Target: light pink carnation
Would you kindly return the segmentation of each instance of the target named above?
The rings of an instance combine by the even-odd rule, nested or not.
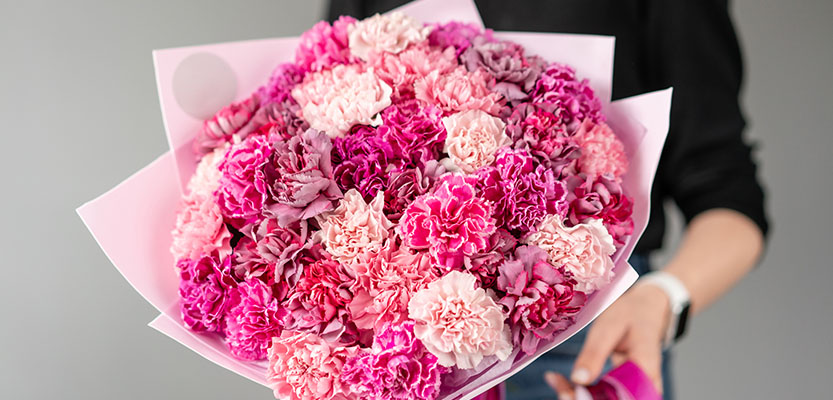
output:
[[[392,88],[375,75],[372,68],[367,70],[357,64],[339,65],[329,69],[307,75],[303,83],[292,90],[292,95],[301,107],[301,116],[310,123],[311,127],[326,133],[331,137],[343,137],[352,126],[357,124],[378,126],[382,120],[377,114],[391,104]]]
[[[397,54],[385,52],[371,54],[369,64],[373,66],[375,74],[393,88],[395,98],[414,98],[414,83],[428,75],[433,71],[438,71],[442,74],[449,73],[458,66],[453,47],[442,51],[433,49],[425,45],[415,45]]]
[[[378,252],[386,240],[390,236],[393,225],[383,214],[384,196],[380,191],[369,204],[365,202],[361,194],[354,189],[350,189],[344,196],[335,210],[316,217],[322,229],[317,234],[317,238],[334,259],[343,264],[349,264],[364,252]]]
[[[194,149],[198,154],[207,153],[218,147],[233,142],[235,135],[239,140],[244,138],[255,128],[250,122],[260,106],[258,96],[254,95],[244,100],[231,104],[222,108],[211,118],[205,121],[202,128],[198,133],[193,143]]]
[[[386,323],[400,323],[407,319],[407,304],[413,294],[438,277],[431,268],[430,257],[427,253],[418,252],[414,253],[403,247],[397,247],[392,239],[377,253],[365,253],[359,256],[351,266],[356,276],[356,282],[351,289],[355,296],[349,306],[358,329],[372,329],[379,333]]]
[[[231,253],[230,240],[232,235],[225,226],[220,208],[212,197],[193,193],[183,198],[183,207],[178,213],[175,227],[172,233],[173,241],[170,250],[175,259],[189,258],[194,260],[217,249],[221,259]]]
[[[581,149],[581,155],[578,161],[578,170],[595,178],[604,175],[608,175],[618,179],[627,171],[628,163],[623,143],[618,139],[610,127],[603,122],[597,124],[589,119],[585,119],[580,126],[575,136],[576,141]]]
[[[323,20],[301,35],[300,42],[296,50],[295,62],[303,72],[318,71],[340,64],[352,63],[354,59],[350,54],[347,29],[357,21],[353,18],[348,16],[342,16],[331,25]]]
[[[575,289],[588,294],[608,284],[614,276],[612,256],[616,250],[613,239],[604,226],[602,220],[593,218],[572,227],[566,227],[562,221],[563,217],[556,215],[551,215],[543,221],[537,232],[529,234],[523,241],[529,244],[534,244],[548,253],[548,261],[555,266],[563,266],[578,282]]]
[[[484,111],[492,115],[498,115],[502,106],[502,96],[488,89],[486,74],[481,71],[477,71],[470,73],[466,71],[465,67],[460,66],[448,73],[442,73],[438,71],[434,71],[416,82],[414,86],[416,98],[422,101],[436,106],[448,114],[476,109]]]
[[[488,202],[476,195],[474,186],[476,178],[453,174],[448,174],[441,177],[434,192],[420,196],[408,207],[400,220],[399,232],[407,246],[417,249],[428,249],[439,265],[447,269],[453,269],[462,266],[466,260],[486,248],[489,243],[489,237],[496,229],[495,220],[492,216],[492,207]]]
[[[490,115],[480,110],[471,110],[450,115],[442,119],[447,132],[444,149],[454,166],[466,173],[471,173],[478,168],[492,164],[495,159],[495,155],[500,148],[509,145],[511,141],[504,131],[505,125],[501,119]]]
[[[189,193],[204,196],[213,196],[213,194],[219,187],[222,174],[219,168],[219,164],[222,160],[228,148],[228,144],[213,150],[206,154],[201,158],[194,175],[188,183],[188,189]]]
[[[371,54],[385,52],[396,54],[407,48],[410,44],[425,41],[431,29],[425,26],[401,12],[396,11],[382,15],[377,14],[348,27],[349,46],[353,55],[363,60],[367,61]]]
[[[448,367],[455,366],[461,369],[475,368],[485,357],[494,355],[501,360],[506,360],[513,350],[508,326],[504,323],[506,316],[500,307],[484,289],[476,287],[476,279],[473,275],[457,271],[453,271],[415,294],[409,303],[409,315],[416,323],[414,330],[416,337],[421,340],[427,349],[438,358],[440,365]]]
[[[356,395],[350,393],[342,384],[339,378],[346,360],[358,352],[358,347],[334,347],[316,335],[292,331],[284,331],[280,337],[273,338],[271,346],[268,351],[269,367],[267,373],[267,382],[273,389],[276,398],[288,400],[338,400],[359,399]]]

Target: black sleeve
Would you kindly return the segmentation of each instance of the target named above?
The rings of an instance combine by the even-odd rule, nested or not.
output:
[[[358,19],[362,19],[370,16],[376,13],[382,13],[405,4],[410,0],[330,0],[327,15],[328,21],[333,21],[343,15],[351,16]]]
[[[752,148],[742,139],[745,123],[739,103],[739,99],[743,70],[739,45],[729,14],[727,0],[664,0],[656,2],[657,7],[666,7],[655,15],[656,31],[647,33],[648,40],[655,40],[655,53],[651,58],[660,87],[674,86],[670,130],[659,168],[657,183],[677,204],[688,222],[700,213],[714,208],[725,208],[735,210],[749,217],[766,235],[768,226],[764,203],[764,192],[756,176],[756,165],[752,158]]]

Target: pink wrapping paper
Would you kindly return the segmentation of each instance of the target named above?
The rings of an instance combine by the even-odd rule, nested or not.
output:
[[[81,206],[77,212],[111,261],[137,291],[162,313],[149,325],[208,359],[255,382],[265,385],[266,363],[253,363],[234,359],[218,335],[197,334],[184,328],[178,310],[178,278],[174,271],[174,261],[168,250],[182,189],[195,170],[196,161],[190,145],[203,120],[225,104],[245,98],[267,80],[274,66],[293,58],[298,38],[280,38],[158,50],[153,53],[162,113],[170,150],[153,162],[108,192]],[[615,277],[611,284],[593,294],[573,325],[548,343],[542,343],[533,355],[512,357],[485,370],[457,377],[461,380],[456,388],[446,388],[442,399],[470,399],[505,379],[586,326],[631,286],[638,276],[626,261],[647,223],[651,186],[667,132],[671,97],[670,89],[610,102],[612,81],[614,38],[601,36],[534,33],[496,32],[498,37],[515,41],[548,60],[570,64],[576,68],[579,77],[587,78],[602,101],[609,124],[624,142],[630,161],[630,169],[624,178],[624,188],[634,199],[634,234],[616,255]],[[418,0],[400,9],[423,23],[455,20],[482,24],[472,0]]]

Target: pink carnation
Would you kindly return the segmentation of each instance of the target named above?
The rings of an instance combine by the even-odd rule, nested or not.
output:
[[[188,258],[195,259],[204,254],[208,254],[216,250],[223,258],[231,253],[230,241],[232,236],[223,221],[223,217],[220,209],[213,197],[190,194],[183,199],[183,206],[177,215],[176,224],[172,233],[173,241],[170,250],[175,259]]]
[[[514,143],[513,148],[527,150],[536,158],[538,162],[554,170],[560,176],[574,174],[576,160],[579,155],[579,147],[574,138],[568,134],[561,118],[561,110],[553,104],[545,103],[534,104],[524,103],[515,108],[507,121],[506,131]]]
[[[384,195],[385,199],[384,212],[388,219],[394,222],[398,222],[406,208],[418,197],[428,192],[434,185],[438,178],[446,172],[445,168],[435,160],[429,160],[421,167],[400,169],[392,171],[387,175],[387,179]]]
[[[548,66],[539,79],[531,95],[533,103],[548,103],[556,105],[561,111],[563,120],[569,133],[573,133],[578,129],[578,125],[585,119],[589,119],[596,123],[604,122],[604,117],[601,112],[601,103],[588,83],[586,79],[580,80],[576,77],[575,70],[567,65],[553,63]]]
[[[234,274],[237,279],[244,280],[255,278],[259,278],[269,285],[279,281],[289,281],[294,285],[298,278],[294,276],[298,269],[297,261],[302,253],[309,250],[313,247],[310,230],[306,221],[299,221],[282,228],[274,218],[268,218],[255,225],[248,226],[235,248]]]
[[[263,166],[267,163],[272,151],[270,144],[262,136],[256,135],[232,146],[219,166],[222,173],[219,189],[216,193],[217,201],[224,216],[228,218],[235,227],[239,228],[248,223],[254,222],[260,218],[267,191]]]
[[[221,259],[216,251],[193,259],[180,259],[177,264],[180,276],[179,293],[182,301],[180,309],[183,321],[188,328],[198,332],[209,332],[221,330],[226,311],[229,307],[230,299],[230,293],[237,284],[230,274],[230,260],[227,256]]]
[[[572,227],[567,227],[562,223],[563,216],[553,215],[544,220],[537,232],[531,233],[523,240],[527,243],[535,245],[548,253],[548,260],[552,265],[564,267],[577,281],[576,289],[588,294],[608,284],[614,276],[612,256],[616,250],[613,240],[600,219],[591,219]]]
[[[343,195],[333,179],[333,168],[331,158],[332,143],[326,135],[313,129],[308,130],[285,141],[277,141],[274,145],[274,151],[263,169],[267,184],[269,197],[266,208],[267,213],[275,217],[280,225],[284,226],[295,221],[308,219],[333,208],[333,203]]]
[[[434,24],[431,32],[428,37],[429,45],[444,49],[451,47],[455,48],[455,56],[459,56],[474,43],[486,43],[494,41],[493,32],[489,29],[484,30],[480,27],[472,23],[463,23],[455,21],[450,22]]]
[[[243,139],[254,128],[249,124],[259,107],[258,97],[254,95],[240,102],[230,104],[219,111],[210,119],[204,121],[202,129],[198,133],[194,141],[194,150],[199,154],[207,153],[225,144],[233,142],[235,136],[239,139]]]
[[[356,281],[351,291],[355,294],[349,307],[357,326],[361,329],[373,329],[378,333],[385,324],[402,322],[407,319],[407,304],[413,294],[437,277],[431,269],[430,258],[427,253],[414,253],[405,248],[396,246],[393,240],[389,240],[378,253],[365,253],[358,257],[350,266],[356,276]]]
[[[472,73],[467,72],[465,68],[461,66],[447,73],[442,73],[438,71],[434,71],[416,82],[414,86],[416,99],[440,108],[445,114],[449,114],[471,110],[481,110],[492,115],[498,115],[502,107],[502,98],[500,94],[491,91],[488,87],[485,74],[480,71]]]
[[[317,23],[309,30],[302,34],[295,55],[296,63],[304,73],[310,71],[314,72],[329,68],[336,65],[351,63],[354,59],[350,53],[347,29],[357,21],[353,18],[348,16],[342,16],[331,25],[324,21]]]
[[[355,343],[359,337],[355,326],[351,320],[347,307],[353,297],[349,287],[354,286],[355,278],[351,272],[330,258],[324,258],[305,266],[299,280],[289,293],[289,297],[282,304],[286,309],[288,314],[284,324],[284,329],[309,332],[318,335],[323,339],[333,343],[339,341],[346,343]]]
[[[267,384],[274,389],[275,398],[289,400],[358,400],[357,396],[349,392],[339,379],[347,359],[355,355],[359,349],[355,347],[334,347],[321,338],[313,334],[289,331],[285,331],[278,337],[274,338],[268,351],[269,366],[267,372]]]
[[[441,177],[434,192],[418,197],[406,210],[400,221],[399,231],[406,245],[416,249],[428,249],[438,263],[450,269],[462,265],[466,259],[487,247],[489,237],[496,229],[491,206],[488,202],[476,195],[474,186],[477,178],[451,174]]]
[[[588,119],[583,121],[575,135],[576,141],[581,148],[581,154],[578,160],[578,170],[594,177],[605,175],[618,179],[627,171],[628,161],[623,144],[606,123],[595,123]]]
[[[478,286],[486,289],[495,288],[498,275],[498,266],[502,264],[518,243],[517,239],[510,233],[504,229],[497,229],[489,238],[487,247],[482,251],[465,260],[465,264],[457,269],[465,272],[466,270],[477,278]],[[442,270],[442,274],[448,271]]]
[[[349,45],[352,54],[366,62],[373,53],[380,53],[384,52],[396,54],[404,50],[411,44],[421,42],[425,40],[430,30],[412,18],[399,11],[383,14],[375,14],[348,27]]]
[[[562,215],[566,214],[567,203],[565,202],[566,192],[564,184],[557,180],[552,170],[540,165],[536,166],[528,152],[506,149],[500,152],[494,165],[477,170],[478,183],[477,188],[483,198],[492,202],[497,225],[511,231],[523,234],[530,231],[534,231],[547,215],[554,214]]]
[[[566,183],[568,190],[569,213],[567,217],[567,225],[571,226],[579,224],[593,218],[601,219],[614,240],[616,247],[621,248],[624,244],[625,239],[633,233],[634,226],[632,217],[633,201],[624,194],[621,184],[616,181],[602,176],[594,179],[581,175],[568,177]]]
[[[397,54],[386,52],[371,54],[368,63],[374,67],[374,73],[394,89],[393,98],[414,98],[414,83],[436,70],[443,74],[450,72],[458,66],[453,49],[447,49],[447,51],[440,51],[430,48],[426,45],[415,45]]]
[[[360,353],[346,361],[340,380],[362,399],[371,400],[432,400],[439,396],[441,377],[446,369],[438,365],[437,357],[428,352],[414,333],[414,324],[411,320],[398,325],[388,325],[375,336],[373,345],[370,351]]]
[[[483,288],[476,288],[476,278],[472,275],[457,271],[453,271],[445,276],[431,283],[412,297],[409,303],[409,315],[416,323],[414,330],[416,337],[421,340],[428,350],[437,357],[440,365],[448,367],[455,366],[460,369],[473,369],[486,357],[494,355],[501,360],[507,359],[512,352],[509,327],[503,323],[507,316]]]
[[[286,312],[278,304],[269,286],[257,279],[252,279],[240,283],[235,290],[231,292],[231,304],[227,312],[225,323],[226,340],[232,354],[240,359],[254,361],[266,358],[267,352],[273,337],[280,335],[281,331],[281,321],[284,317]]]
[[[535,246],[522,246],[515,250],[514,259],[501,265],[497,288],[505,294],[499,302],[508,312],[514,345],[520,345],[522,351],[527,354],[534,354],[540,341],[550,339],[557,333],[572,325],[575,321],[575,317],[585,303],[586,297],[584,293],[573,290],[576,282],[562,271],[547,262],[547,253]]]
[[[378,252],[391,234],[392,224],[384,215],[382,210],[384,198],[381,192],[368,204],[354,188],[346,193],[336,209],[317,218],[321,229],[317,234],[317,238],[334,259],[343,264],[350,264],[363,252]]]
[[[392,89],[388,84],[376,77],[372,69],[366,70],[359,63],[349,65],[338,65],[332,68],[307,75],[302,84],[293,89],[292,95],[301,107],[301,116],[308,121],[311,127],[324,132],[331,137],[342,137],[356,124],[379,126],[381,122],[377,114],[391,104]]]
[[[398,158],[409,162],[414,165],[421,165],[431,160],[436,160],[442,150],[447,133],[442,120],[442,113],[438,108],[431,106],[424,106],[415,100],[407,100],[394,104],[382,111],[381,116],[385,128],[383,138],[390,143]]]
[[[262,106],[273,104],[281,104],[294,103],[294,99],[291,96],[291,90],[297,85],[302,82],[304,75],[304,71],[294,63],[284,63],[276,67],[269,79],[268,83],[258,89],[257,95],[260,100]]]

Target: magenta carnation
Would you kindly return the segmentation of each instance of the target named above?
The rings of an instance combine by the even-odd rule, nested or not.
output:
[[[475,190],[476,178],[454,174],[447,174],[440,178],[437,188],[431,193],[418,197],[406,210],[400,221],[399,229],[406,245],[416,249],[429,249],[438,264],[451,268],[461,265],[465,259],[486,248],[489,237],[496,229],[492,206],[485,200],[477,196]]]
[[[348,32],[348,27],[356,22],[354,18],[347,16],[342,16],[331,25],[323,20],[301,35],[300,42],[296,50],[295,61],[302,71],[319,71],[340,64],[350,63],[355,61],[349,49]]]
[[[586,298],[584,293],[574,290],[575,281],[561,269],[555,267],[547,262],[547,253],[535,246],[521,246],[516,249],[514,259],[506,262],[499,267],[498,289],[505,294],[498,302],[507,309],[514,345],[519,345],[524,353],[531,354],[535,352],[540,341],[550,339],[557,333],[565,329],[574,323],[576,315],[584,305]]]
[[[376,335],[371,350],[363,352],[347,360],[341,375],[341,383],[362,399],[373,400],[430,400],[438,397],[441,378],[446,369],[438,364],[437,357],[427,351],[420,340],[414,334],[414,322],[408,321],[398,325],[388,325]]]
[[[333,208],[333,202],[343,195],[333,179],[331,156],[332,143],[327,135],[314,129],[310,129],[285,141],[279,141],[274,144],[274,152],[264,167],[265,176],[268,183],[269,200],[267,206],[268,213],[274,216],[282,227],[295,221],[311,218]]]
[[[275,103],[282,104],[288,102],[295,103],[295,100],[291,97],[291,92],[294,87],[303,81],[304,73],[296,64],[290,63],[282,63],[273,72],[267,84],[258,89],[257,94],[262,106]]]
[[[221,331],[224,316],[229,304],[229,292],[235,287],[236,283],[230,273],[230,257],[224,257],[221,262],[216,251],[194,259],[180,259],[177,264],[180,276],[179,294],[182,300],[180,309],[183,321],[188,328],[198,332]]]
[[[512,105],[527,100],[546,64],[544,60],[536,56],[525,56],[523,47],[517,44],[505,41],[476,44],[465,50],[460,57],[463,63],[469,71],[483,70],[495,81],[491,89],[503,95]]]
[[[254,135],[230,148],[219,165],[222,176],[220,180],[220,186],[216,193],[218,203],[223,214],[235,227],[239,228],[260,218],[267,192],[266,177],[263,171],[263,167],[268,161],[272,153],[272,148],[265,138],[259,135]]]
[[[347,343],[355,343],[358,338],[358,332],[346,307],[353,298],[350,288],[355,283],[355,277],[352,272],[330,258],[323,258],[305,266],[297,283],[289,293],[289,297],[282,304],[286,309],[288,314],[284,325],[284,329],[308,332],[316,334],[329,342],[341,341]]]
[[[601,177],[594,179],[581,175],[567,178],[566,182],[568,193],[569,210],[567,224],[573,226],[584,222],[592,218],[600,218],[611,235],[617,248],[623,247],[625,239],[633,233],[634,225],[632,217],[633,202],[624,194],[621,184],[612,179]]]
[[[438,108],[428,105],[422,105],[417,101],[411,100],[396,103],[385,109],[381,114],[383,126],[387,128],[384,132],[383,138],[392,145],[397,157],[414,165],[420,165],[430,160],[438,159],[446,139],[446,130],[442,120],[442,113]]]
[[[594,93],[587,80],[580,80],[576,77],[575,70],[569,66],[557,63],[551,63],[541,75],[532,93],[532,101],[536,103],[549,103],[554,104],[562,110],[562,118],[567,127],[569,133],[576,132],[580,123],[585,119],[589,119],[595,123],[604,122],[604,117],[601,112],[601,103]]]
[[[552,104],[546,103],[533,104],[529,103],[524,103],[515,108],[507,121],[506,133],[512,139],[514,148],[526,150],[542,164],[555,170],[559,176],[569,175],[575,172],[575,165],[580,154],[578,145],[573,137],[568,135],[561,118],[562,110]]]
[[[564,215],[566,211],[566,192],[564,184],[556,178],[551,170],[541,165],[536,166],[528,152],[524,151],[505,149],[499,153],[493,166],[484,167],[477,171],[477,188],[482,197],[494,204],[493,210],[498,226],[523,234],[534,230],[547,215],[553,214]]]
[[[240,139],[244,138],[254,128],[250,122],[260,106],[258,96],[254,95],[240,102],[233,103],[223,108],[219,111],[210,119],[204,121],[202,129],[198,132],[193,143],[194,149],[197,154],[204,154],[233,141],[235,135]]]
[[[225,322],[226,341],[232,354],[241,359],[254,361],[266,358],[267,350],[271,344],[272,338],[281,334],[281,322],[286,312],[280,307],[269,286],[257,279],[251,279],[238,284],[237,288],[231,292],[231,305],[227,312]]]
[[[407,207],[418,197],[426,193],[432,188],[439,177],[446,172],[445,168],[435,160],[429,160],[422,167],[398,169],[390,172],[387,176],[386,189],[384,195],[385,200],[384,209],[385,215],[390,221],[397,222]]]
[[[474,43],[486,43],[494,41],[492,29],[484,30],[475,24],[452,21],[451,22],[434,24],[433,28],[428,37],[429,44],[440,48],[441,49],[454,48],[457,56],[461,54]]]
[[[383,126],[377,129],[369,126],[355,125],[347,136],[334,139],[333,144],[334,148],[332,160],[335,167],[333,171],[335,180],[341,190],[356,189],[368,201],[374,197],[378,191],[384,190],[388,175],[391,170],[399,168],[402,162],[396,155],[391,144],[384,137],[389,128]]]

